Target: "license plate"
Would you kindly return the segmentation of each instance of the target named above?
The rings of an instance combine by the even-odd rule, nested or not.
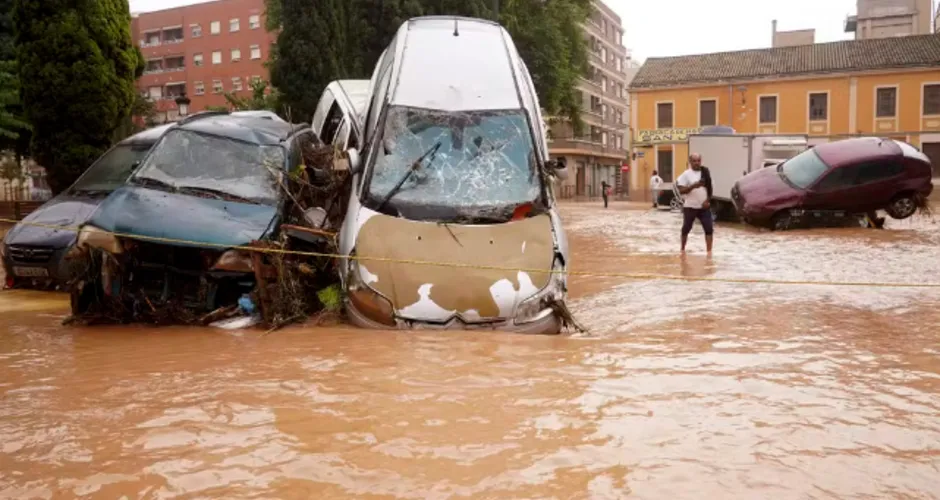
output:
[[[14,266],[13,271],[15,276],[22,277],[48,277],[48,269],[40,267],[22,267]]]

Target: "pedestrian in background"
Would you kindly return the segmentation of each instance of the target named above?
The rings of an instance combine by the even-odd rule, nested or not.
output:
[[[604,204],[604,208],[608,208],[609,197],[610,193],[610,185],[606,181],[602,181],[601,186],[602,196]]]
[[[656,170],[654,170],[651,177],[650,182],[650,187],[652,195],[653,201],[652,199],[653,208],[658,208],[658,197],[661,184],[662,185],[663,181]]]
[[[707,251],[710,255],[712,251],[714,225],[710,208],[710,200],[713,192],[710,173],[707,168],[702,165],[701,156],[693,153],[689,158],[690,168],[679,177],[677,184],[684,199],[683,208],[683,223],[681,231],[681,251],[685,253],[687,239],[695,220],[699,219],[705,234]]]

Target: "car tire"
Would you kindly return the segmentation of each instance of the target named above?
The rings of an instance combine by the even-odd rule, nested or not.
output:
[[[673,196],[669,204],[671,210],[674,210],[681,211],[681,210],[683,206],[683,202],[681,198]]]
[[[783,231],[791,229],[793,224],[793,218],[788,211],[781,211],[776,214],[772,217],[770,226],[771,230],[776,231]]]
[[[888,215],[895,219],[901,220],[906,219],[912,216],[917,212],[918,204],[913,194],[901,194],[894,198],[885,209]]]

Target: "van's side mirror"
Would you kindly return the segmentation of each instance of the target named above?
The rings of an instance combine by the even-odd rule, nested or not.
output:
[[[347,171],[352,175],[359,173],[361,166],[361,161],[358,150],[355,148],[351,148],[343,152],[339,151],[334,155],[333,166],[334,170]]]
[[[547,165],[550,170],[550,174],[554,176],[560,180],[566,180],[568,177],[567,163],[565,158],[559,158],[554,160],[549,160]]]

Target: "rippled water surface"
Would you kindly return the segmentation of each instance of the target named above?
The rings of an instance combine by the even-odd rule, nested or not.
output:
[[[186,328],[72,328],[60,326],[68,307],[63,296],[17,291],[0,294],[0,498],[312,498],[363,497],[444,498],[774,498],[940,498],[940,290],[634,280],[623,277],[571,277],[572,307],[590,333],[550,337],[495,334],[366,332],[347,328],[300,327],[272,333]],[[882,282],[940,282],[940,223],[926,219],[891,223],[887,231],[848,229],[771,233],[720,224],[713,257],[706,258],[700,232],[693,233],[687,258],[677,256],[679,217],[668,212],[565,206],[576,271],[673,274],[695,277]]]

